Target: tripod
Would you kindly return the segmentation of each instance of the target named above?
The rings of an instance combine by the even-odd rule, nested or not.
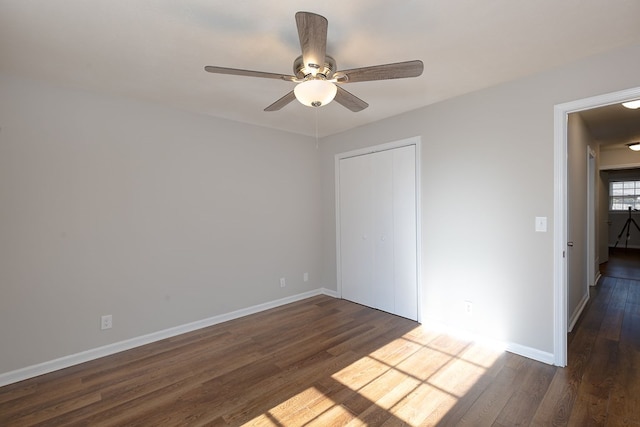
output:
[[[618,233],[616,244],[615,242],[614,248],[616,248],[618,244],[621,237],[626,229],[626,231],[625,249],[627,249],[628,242],[630,237],[630,230],[631,232],[630,224],[634,225],[639,232],[640,228],[633,218],[631,218],[631,213],[632,209],[630,206],[628,209],[628,218],[619,234]]]

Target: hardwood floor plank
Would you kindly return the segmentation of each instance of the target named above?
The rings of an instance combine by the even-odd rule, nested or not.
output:
[[[532,420],[537,410],[539,405],[547,391],[557,368],[528,360],[518,372],[515,381],[521,385],[509,399],[496,420],[497,425],[505,426],[526,425]]]
[[[439,333],[408,320],[343,300],[319,296],[175,337],[0,388],[0,426],[60,425],[69,426],[231,425],[282,426],[323,425],[375,426],[410,425],[466,426],[561,425],[640,425],[640,282],[626,278],[603,277],[597,287],[590,289],[591,299],[569,338],[569,367],[557,368]],[[625,268],[628,275],[632,270],[629,263]]]
[[[640,354],[636,348],[632,345],[621,344],[619,348],[619,356],[611,394],[611,399],[609,409],[609,414],[614,414],[618,419],[625,420],[640,420],[640,380]]]
[[[318,416],[307,407],[322,399],[326,398],[322,391],[313,386],[311,386],[291,398],[279,403],[272,408],[261,415],[246,423],[251,426],[274,425],[304,425]]]
[[[511,367],[505,364],[495,377],[481,392],[471,405],[468,410],[458,417],[444,417],[442,425],[451,426],[457,425],[464,426],[492,426],[498,417],[511,397],[512,389],[517,377],[517,371]]]
[[[365,412],[373,406],[377,406],[375,402],[382,398],[406,379],[407,375],[395,369],[388,369],[387,371],[364,386],[355,393],[345,398],[342,404],[355,414],[360,414]]]
[[[340,405],[335,405],[312,420],[305,424],[310,427],[318,426],[317,427],[335,426],[337,427],[346,425],[355,419],[355,416],[345,408]]]
[[[615,375],[619,361],[618,352],[618,343],[603,337],[602,333],[595,344],[592,355],[585,370],[583,380],[579,385],[578,398],[569,419],[569,423],[573,425],[604,425],[607,419],[608,407]]]
[[[614,296],[611,300],[604,315],[604,316],[600,330],[600,334],[605,338],[610,340],[619,341],[628,293],[628,282],[623,283],[620,281],[616,280]]]
[[[415,426],[429,424],[426,421],[429,416],[441,406],[453,406],[456,398],[444,390],[432,385],[423,382],[397,403],[390,411],[393,416],[386,421],[382,426],[397,425],[411,425]]]
[[[438,351],[435,351],[428,347],[424,347],[413,354],[412,357],[399,363],[397,368],[402,372],[408,373],[410,375],[421,381],[426,381],[438,372],[442,368],[452,361],[452,355]]]
[[[478,417],[473,415],[469,419],[473,424],[468,424],[466,415],[470,412],[473,405],[478,403],[481,398],[493,384],[498,382],[498,377],[505,367],[506,357],[505,353],[495,350],[477,346],[472,346],[461,356],[466,360],[483,369],[485,372],[471,384],[468,390],[461,393],[454,407],[449,409],[439,422],[438,425],[474,425]],[[490,424],[485,420],[486,426]]]
[[[629,287],[627,302],[624,309],[624,314],[621,331],[621,335],[620,339],[627,345],[634,347],[636,350],[640,350],[640,284],[631,284]]]

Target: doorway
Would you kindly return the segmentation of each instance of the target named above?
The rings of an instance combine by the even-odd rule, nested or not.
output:
[[[632,89],[584,99],[554,106],[554,272],[554,364],[558,366],[566,366],[567,360],[568,304],[568,272],[567,253],[570,247],[568,237],[568,173],[568,114],[612,104],[620,103],[628,100],[640,98],[640,88]]]

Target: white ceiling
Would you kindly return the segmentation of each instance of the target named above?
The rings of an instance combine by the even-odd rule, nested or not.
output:
[[[579,113],[589,130],[591,135],[595,141],[599,142],[604,149],[615,149],[624,148],[628,143],[635,142],[640,142],[640,109],[634,110],[628,109],[619,104],[614,104],[583,111]]]
[[[607,50],[640,43],[640,0],[409,0],[392,2],[387,0],[326,0],[322,2],[235,0],[0,0],[0,73],[48,81],[63,86],[156,102],[190,111],[314,136],[316,112],[320,136],[328,135],[506,81],[528,75]],[[419,78],[349,84],[345,88],[371,104],[366,110],[354,114],[335,102],[316,110],[294,102],[277,112],[263,112],[264,108],[293,88],[293,82],[211,74],[203,70],[205,64],[291,74],[293,61],[300,53],[294,15],[299,9],[319,13],[329,20],[327,51],[343,69],[417,59],[424,61],[425,73]]]

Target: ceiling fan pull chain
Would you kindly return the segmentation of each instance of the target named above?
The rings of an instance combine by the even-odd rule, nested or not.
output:
[[[317,150],[319,146],[318,139],[318,110],[316,107],[315,112],[315,132],[316,146],[316,150]]]

